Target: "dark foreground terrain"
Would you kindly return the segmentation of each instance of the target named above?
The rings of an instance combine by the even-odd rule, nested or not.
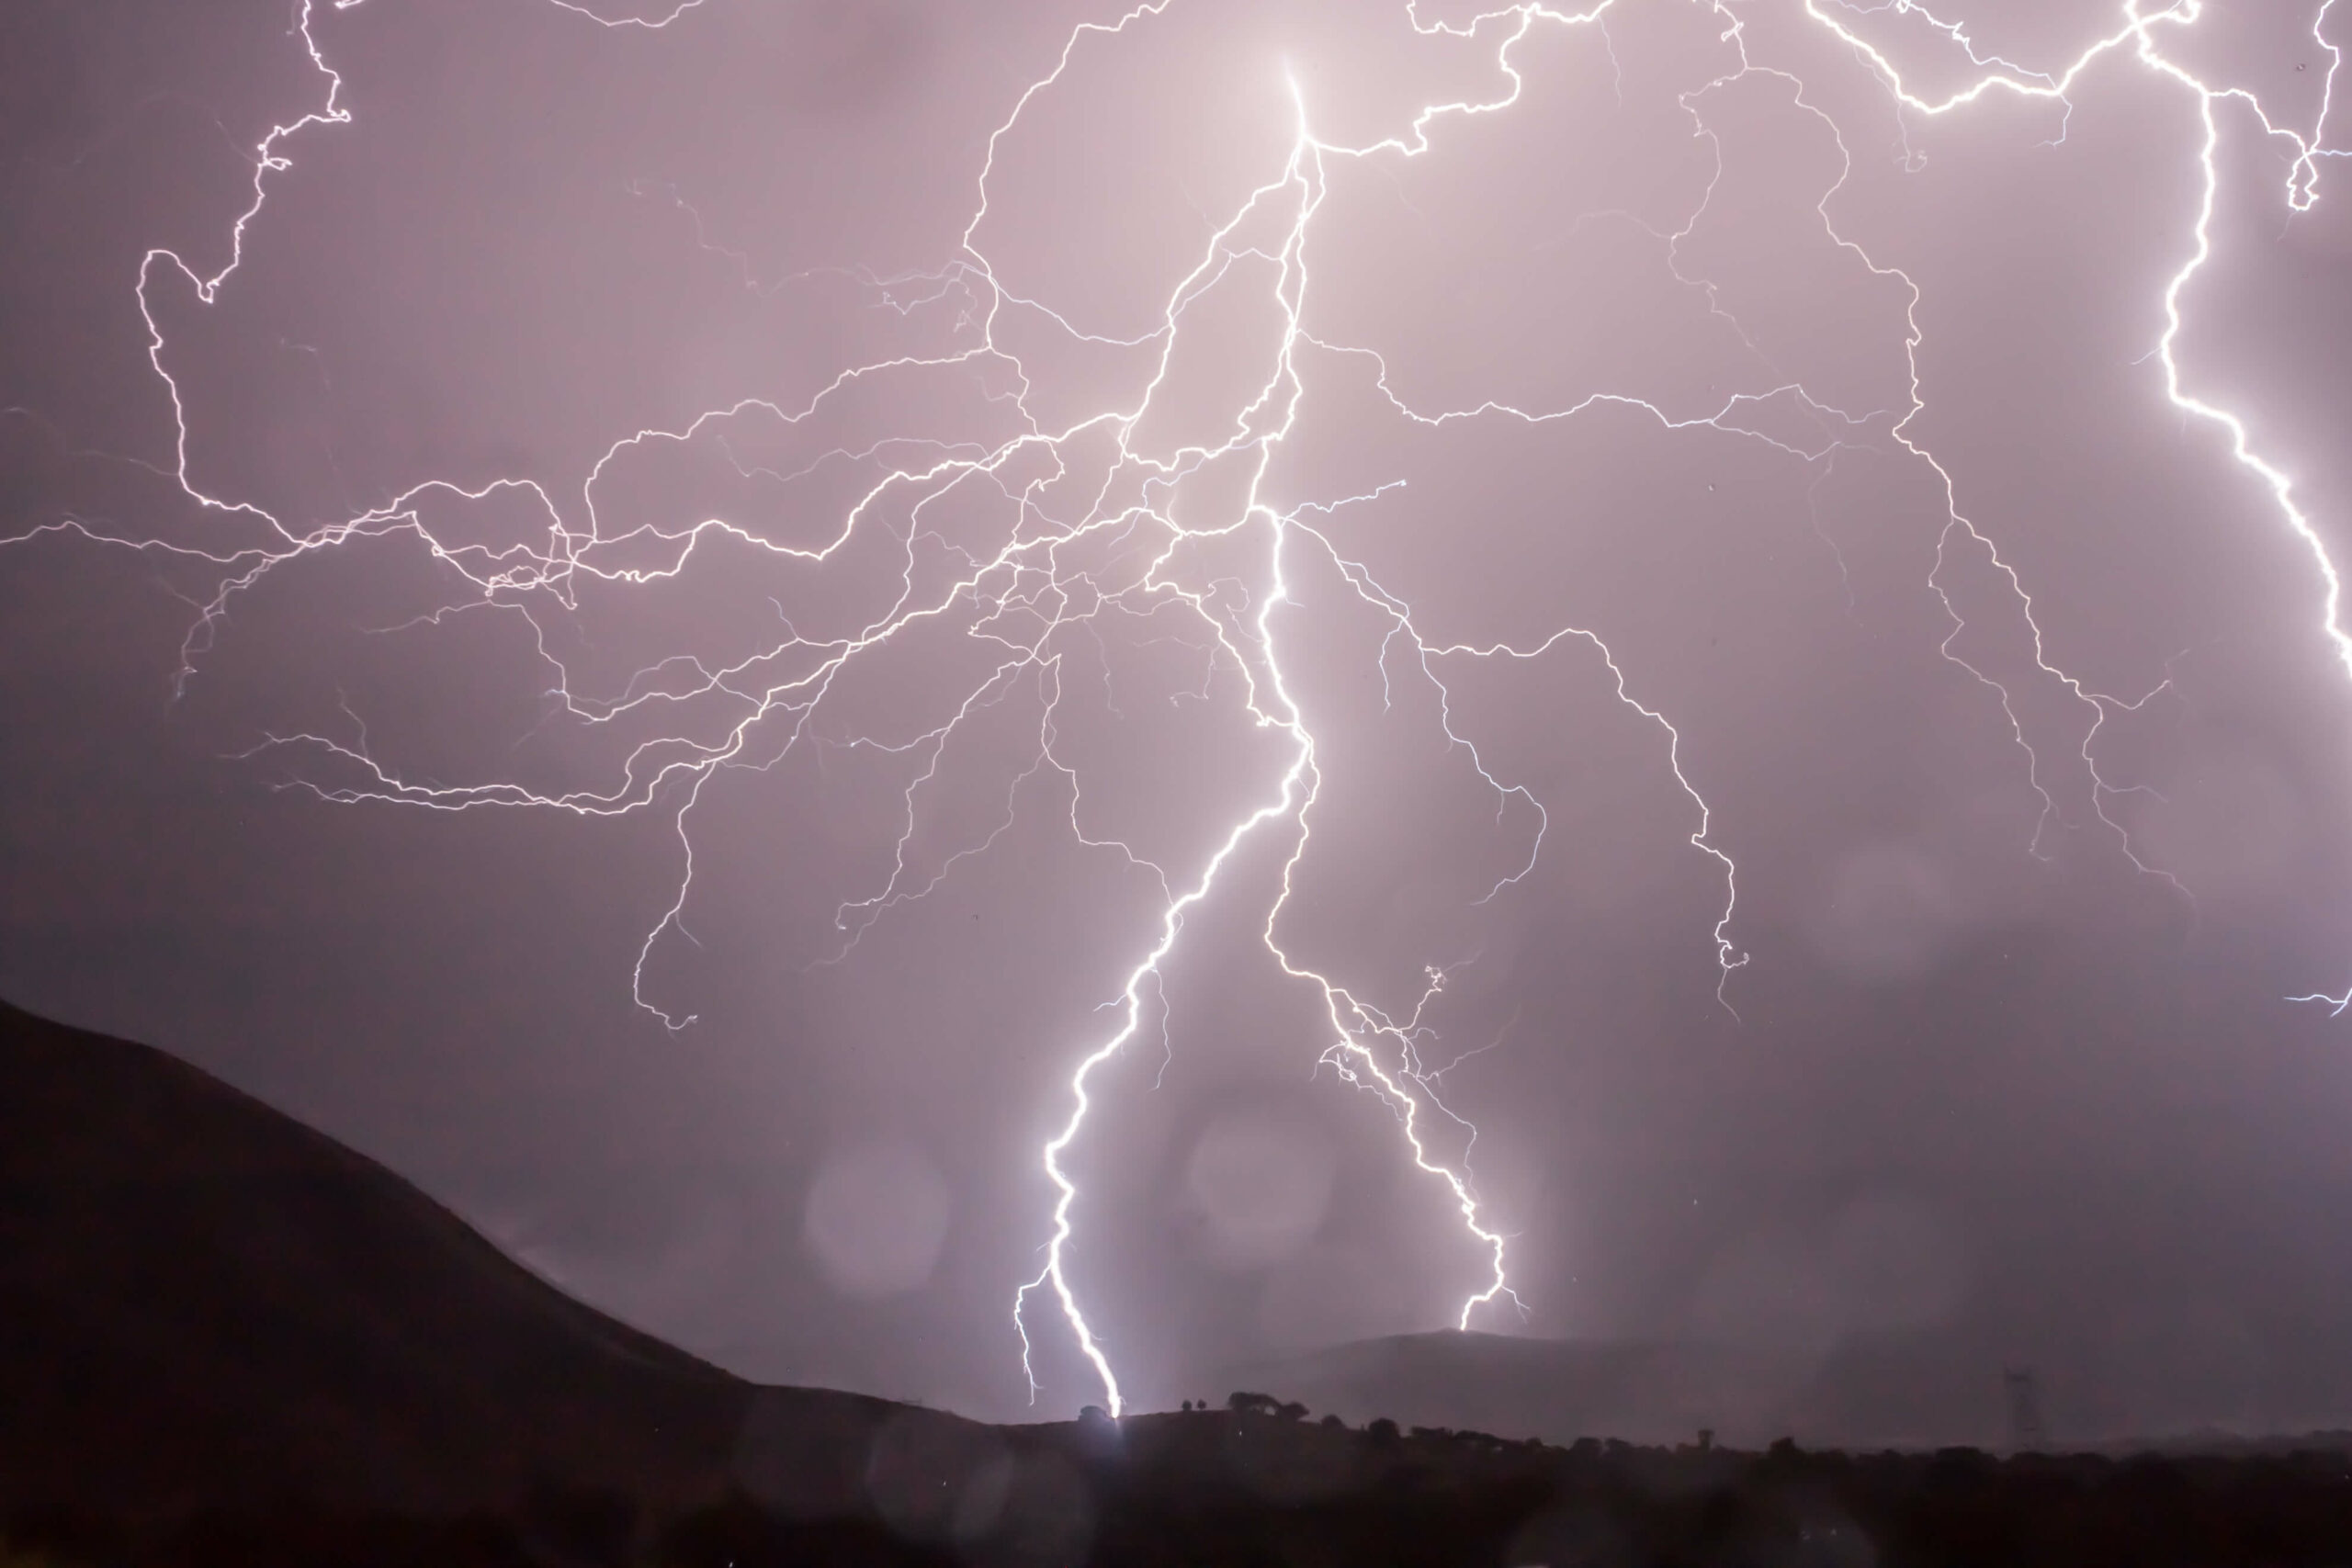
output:
[[[682,1568],[761,1568],[772,1564],[1552,1564],[1555,1568],[1889,1568],[1901,1564],[1986,1565],[1991,1568],[2342,1563],[2352,1561],[2352,1498],[2341,1452],[2222,1461],[2046,1459],[1998,1463],[1969,1450],[1930,1457],[1706,1453],[1625,1448],[1514,1452],[1473,1437],[1423,1437],[1385,1446],[1359,1433],[1274,1429],[1275,1416],[1145,1416],[1093,1454],[1069,1428],[1011,1434],[995,1455],[1007,1468],[942,1502],[889,1491],[831,1513],[808,1517],[730,1489],[690,1507],[648,1508],[618,1492],[542,1491],[514,1507],[446,1518],[283,1506],[268,1512],[199,1512],[141,1531],[107,1519],[28,1512],[14,1533],[20,1553],[0,1563],[271,1565],[661,1564]]]
[[[2352,1564],[2352,1441],[2312,1439],[2301,1450],[2138,1458],[1826,1453],[1535,1444],[1474,1433],[1322,1422],[1266,1398],[1226,1409],[1001,1428],[845,1393],[753,1387],[592,1312],[514,1265],[459,1220],[387,1171],[160,1054],[0,1009],[0,1568],[120,1564],[309,1565],[627,1564],[748,1568],[775,1564],[1551,1564],[1553,1568],[2199,1565]]]

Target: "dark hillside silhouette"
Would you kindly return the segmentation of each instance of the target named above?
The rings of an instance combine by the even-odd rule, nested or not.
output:
[[[1374,1420],[1360,1429],[1278,1393],[1236,1392],[1224,1407],[1001,1428],[842,1393],[753,1387],[570,1301],[389,1171],[156,1052],[0,1009],[0,1564],[97,1568],[775,1568],[831,1564],[972,1564],[974,1568],[1344,1563],[1352,1568],[1652,1568],[1750,1563],[1807,1568],[2219,1568],[2352,1562],[2352,1461],[2340,1437],[2290,1450],[2140,1458],[1809,1453],[1783,1441],[1760,1453],[1707,1442],[1645,1448]]]
[[[513,1498],[545,1477],[659,1496],[703,1490],[722,1474],[752,1391],[734,1378],[582,1306],[517,1266],[458,1217],[382,1168],[156,1050],[43,1021],[0,1004],[0,1499],[237,1503],[280,1497],[428,1509]]]

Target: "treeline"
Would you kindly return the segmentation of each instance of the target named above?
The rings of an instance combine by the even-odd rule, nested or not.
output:
[[[976,1568],[1312,1564],[1588,1568],[2283,1568],[2352,1563],[2352,1461],[2340,1444],[2301,1451],[2199,1457],[1810,1452],[1784,1441],[1762,1452],[1729,1450],[1704,1440],[1668,1450],[1589,1439],[1563,1448],[1488,1434],[1375,1421],[1357,1429],[1269,1395],[1249,1393],[1171,1413],[995,1430],[1002,1441],[994,1502],[968,1506],[797,1518],[740,1489],[658,1514],[617,1494],[543,1489],[503,1515],[435,1521],[330,1513],[293,1505],[266,1515],[187,1514],[145,1523],[22,1514],[6,1520],[1,1568],[758,1568],[969,1564]],[[947,1494],[981,1483],[943,1470],[935,1483]]]

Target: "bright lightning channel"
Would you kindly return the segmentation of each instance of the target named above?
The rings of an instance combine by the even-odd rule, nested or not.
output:
[[[658,941],[679,924],[694,881],[693,807],[719,766],[771,767],[818,739],[813,723],[845,667],[911,629],[970,614],[969,635],[999,644],[1002,656],[944,723],[906,739],[862,735],[846,743],[916,759],[891,869],[881,888],[839,905],[843,955],[888,908],[922,897],[1006,830],[1027,781],[1049,773],[1068,788],[1072,835],[1148,875],[1162,894],[1155,942],[1125,976],[1116,1028],[1075,1064],[1069,1115],[1041,1153],[1056,1197],[1043,1269],[1016,1291],[1011,1317],[1035,1399],[1027,1304],[1049,1293],[1115,1416],[1125,1402],[1112,1361],[1067,1272],[1080,1188],[1063,1164],[1091,1111],[1091,1078],[1140,1032],[1186,921],[1253,836],[1280,828],[1289,842],[1261,936],[1279,968],[1319,995],[1330,1037],[1319,1059],[1392,1109],[1415,1167],[1445,1185],[1490,1269],[1456,1314],[1460,1326],[1510,1292],[1504,1235],[1483,1217],[1467,1156],[1476,1131],[1445,1106],[1419,1054],[1446,975],[1432,967],[1409,1009],[1386,1009],[1290,953],[1280,938],[1323,782],[1316,734],[1286,679],[1278,621],[1298,561],[1324,561],[1393,627],[1381,656],[1399,638],[1439,698],[1442,731],[1498,795],[1534,809],[1525,856],[1487,897],[1520,882],[1536,866],[1549,817],[1529,788],[1497,777],[1453,719],[1448,661],[1532,660],[1580,645],[1605,667],[1619,700],[1662,732],[1666,766],[1695,812],[1690,843],[1721,866],[1724,897],[1713,931],[1719,1000],[1746,955],[1732,941],[1737,867],[1709,834],[1713,813],[1684,765],[1681,732],[1632,694],[1625,671],[1594,631],[1568,626],[1527,647],[1426,637],[1404,598],[1382,586],[1318,522],[1383,492],[1279,509],[1260,493],[1273,456],[1307,397],[1306,360],[1367,357],[1392,408],[1426,426],[1487,418],[1550,423],[1608,406],[1639,411],[1670,432],[1701,427],[1759,441],[1810,467],[1827,464],[1858,430],[1879,425],[1939,477],[1948,511],[1930,581],[1953,626],[1942,651],[1996,694],[2045,808],[2031,850],[2059,809],[2007,687],[1953,651],[1964,624],[1940,580],[1951,547],[1962,536],[2004,575],[2032,632],[2036,665],[2091,711],[2080,753],[2093,781],[2092,807],[2135,864],[2154,874],[2109,813],[2091,748],[2107,716],[2144,704],[2092,691],[2050,661],[2023,581],[1958,504],[1953,476],[1906,432],[1923,411],[1917,285],[1838,232],[1827,211],[1852,168],[1842,130],[1791,72],[1750,61],[1741,0],[1648,0],[1707,7],[1733,51],[1733,69],[1679,99],[1698,135],[1715,142],[1700,102],[1709,91],[1751,73],[1776,77],[1835,135],[1845,167],[1815,209],[1831,241],[1907,288],[1908,408],[1849,413],[1790,383],[1735,394],[1712,411],[1671,412],[1634,397],[1600,393],[1562,409],[1528,411],[1493,400],[1431,413],[1398,398],[1377,350],[1330,342],[1306,331],[1307,243],[1332,161],[1422,157],[1443,120],[1507,112],[1525,89],[1515,51],[1540,27],[1592,28],[1607,49],[1606,15],[1635,0],[1596,0],[1582,11],[1526,3],[1442,24],[1406,9],[1420,35],[1497,36],[1498,96],[1423,106],[1404,134],[1353,147],[1319,140],[1295,81],[1295,132],[1282,169],[1218,226],[1148,335],[1100,338],[1002,286],[978,243],[1000,145],[1033,101],[1070,73],[1080,44],[1150,22],[1176,0],[1145,0],[1114,21],[1080,23],[989,137],[960,258],[938,273],[876,286],[900,312],[954,296],[967,301],[977,337],[953,353],[885,360],[844,370],[796,409],[752,399],[705,412],[678,431],[641,430],[609,446],[582,482],[576,510],[531,479],[428,480],[345,521],[300,533],[256,505],[210,495],[191,479],[187,412],[150,298],[158,274],[174,271],[209,306],[239,267],[289,141],[308,129],[351,124],[343,82],[314,36],[315,0],[301,0],[293,26],[326,90],[321,107],[270,129],[255,146],[251,200],[230,226],[226,261],[210,273],[160,247],[142,257],[134,293],[175,423],[172,478],[201,511],[260,525],[264,541],[223,552],[109,533],[68,516],[5,543],[58,531],[211,567],[218,574],[182,645],[183,685],[236,597],[289,561],[360,539],[408,535],[466,582],[470,596],[425,618],[482,609],[520,615],[531,626],[564,714],[589,726],[715,695],[741,709],[715,736],[668,735],[637,744],[607,787],[547,794],[508,781],[447,786],[406,779],[370,757],[364,726],[354,741],[308,732],[269,736],[262,747],[334,759],[360,783],[296,782],[326,798],[458,810],[507,805],[619,816],[673,801],[683,868],[673,897],[639,948],[632,994],[673,1030],[689,1022],[646,999],[643,969]],[[1198,624],[1212,667],[1238,674],[1250,718],[1286,741],[1290,760],[1182,884],[1125,843],[1087,831],[1080,774],[1056,750],[1064,632],[1115,605],[1146,615],[1168,609]],[[853,385],[899,370],[987,366],[1012,370],[1022,432],[992,446],[906,437],[818,458],[882,461],[886,447],[924,454],[866,488],[820,547],[780,546],[722,518],[606,534],[596,513],[598,479],[627,451],[689,439],[755,412],[797,426]],[[2246,89],[2211,85],[2164,52],[2163,34],[2194,26],[2202,0],[2151,8],[2125,0],[2120,25],[2055,73],[1979,53],[1962,28],[1905,0],[1871,7],[1790,0],[1849,49],[1905,114],[1941,118],[1997,92],[2056,101],[2100,61],[2125,55],[2192,94],[2203,126],[2202,187],[2190,254],[2166,288],[2157,357],[2175,406],[2225,431],[2234,459],[2263,480],[2324,582],[2323,629],[2352,674],[2352,639],[2339,624],[2341,578],[2283,470],[2257,453],[2244,420],[2187,389],[2177,357],[2185,291],[2211,256],[2222,104],[2238,104],[2295,151],[2285,197],[2298,212],[2316,202],[2324,138],[2340,53],[2324,36],[2333,0],[2320,4],[2312,30],[2330,62],[2321,105],[2308,131],[2283,125]],[[903,592],[885,612],[847,635],[805,638],[786,621],[781,640],[728,665],[683,655],[638,672],[615,697],[575,694],[530,601],[537,594],[570,611],[583,580],[628,584],[677,577],[706,538],[722,537],[819,570],[890,500],[910,499]],[[1189,307],[1251,265],[1268,267],[1282,324],[1266,378],[1237,411],[1224,443],[1154,457],[1132,445],[1165,381]],[[999,825],[919,880],[909,870],[922,793],[936,783],[945,747],[975,713],[1004,699],[1026,679],[1043,700],[1035,761],[1009,788]],[[1043,315],[1078,341],[1158,347],[1158,367],[1137,400],[1048,430],[1030,412],[1026,369],[996,333],[1007,308]],[[1012,537],[942,590],[919,594],[911,562],[923,513],[966,485],[993,485],[1046,527]],[[1925,97],[1840,16],[1888,8],[1918,16],[1982,73],[1945,98]],[[1141,476],[1143,501],[1111,506],[1112,476],[1076,519],[1047,518],[1036,479],[1009,489],[1016,460],[1042,456],[1057,478],[1076,438],[1110,435],[1116,474]],[[510,492],[527,497],[547,519],[546,547],[446,545],[422,518],[426,498],[475,502]],[[1212,537],[1262,536],[1266,587],[1245,619],[1210,587],[1187,586],[1175,561],[1184,546]],[[1250,461],[1247,500],[1221,526],[1183,524],[1155,502],[1214,459]],[[1072,546],[1157,534],[1150,561],[1121,584],[1064,563]],[[1799,446],[1742,423],[1745,411],[1775,399],[1792,400],[1825,434]],[[667,28],[704,4],[688,0],[658,16],[611,19],[573,0],[549,3],[606,28]],[[1713,289],[1679,271],[1679,252],[1723,177],[1719,143],[1713,179],[1667,249],[1677,281]],[[606,556],[649,540],[676,548],[668,566],[607,565]],[[1434,1154],[1423,1133],[1435,1115],[1467,1134],[1460,1157]],[[1242,243],[1243,230],[1271,216],[1284,222],[1279,244]],[[2352,1009],[2352,994],[2293,998]]]
[[[2336,0],[2321,0],[2313,14],[2310,36],[2328,62],[2312,123],[2303,130],[2273,117],[2249,89],[2212,85],[2163,50],[2159,28],[2185,32],[2205,15],[2207,0],[2177,0],[2151,7],[2143,0],[2123,0],[2120,23],[2055,73],[2031,72],[2005,60],[1979,56],[1959,26],[1935,17],[1914,0],[1892,0],[1892,9],[1918,16],[1965,49],[1973,63],[1992,68],[1940,99],[1913,91],[1895,63],[1824,8],[1854,9],[1836,0],[1803,0],[1807,15],[1853,50],[1883,82],[1901,110],[1933,118],[1953,113],[1996,93],[2065,103],[2070,87],[2107,57],[2124,53],[2193,96],[2200,127],[2199,197],[2188,255],[2169,278],[2162,297],[2165,325],[2152,355],[2162,367],[2165,396],[2177,409],[2223,432],[2234,461],[2260,479],[2286,525],[2307,549],[2324,587],[2318,627],[2347,674],[2352,676],[2352,635],[2342,623],[2343,577],[2322,536],[2297,500],[2288,473],[2257,451],[2245,418],[2188,390],[2177,352],[2186,323],[2182,297],[2213,255],[2211,226],[2220,194],[2221,104],[2235,104],[2252,115],[2264,136],[2282,141],[2292,151],[2282,195],[2290,211],[2308,212],[2317,202],[2321,160],[2352,154],[2325,141],[2342,51],[2325,34]],[[2099,773],[2090,753],[2100,726],[2112,711],[2135,709],[2164,688],[2163,683],[2132,702],[2092,692],[2048,660],[2042,630],[2018,575],[1986,536],[1959,511],[1952,477],[1933,456],[1910,439],[1905,428],[1923,411],[1917,367],[1917,287],[1896,268],[1911,291],[1912,412],[1893,432],[1905,446],[1933,467],[1944,489],[1950,517],[1938,558],[1955,532],[1965,533],[2006,576],[2031,630],[2036,664],[2094,711],[2079,751],[2093,781],[2093,810],[2119,836],[2134,864],[2179,886],[2177,879],[2143,863],[2104,807],[2103,796],[2117,792]],[[1996,690],[2021,746],[2024,734],[2007,688],[1953,653],[1948,638],[1944,653]],[[2313,993],[2286,999],[2326,1004],[2336,1016],[2352,1008],[2352,989],[2340,997]],[[2032,759],[2032,777],[2045,805],[2044,827],[2056,808]],[[1939,583],[1937,591],[1960,636],[1961,617]]]

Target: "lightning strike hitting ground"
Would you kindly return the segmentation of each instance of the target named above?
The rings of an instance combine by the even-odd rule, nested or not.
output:
[[[181,652],[185,685],[238,596],[290,562],[365,539],[408,536],[465,584],[465,597],[423,619],[481,611],[521,616],[531,627],[563,716],[589,728],[712,702],[734,713],[712,733],[667,732],[637,743],[604,786],[552,793],[502,780],[447,785],[407,777],[374,758],[356,714],[351,739],[305,731],[271,736],[263,745],[342,772],[302,782],[326,799],[463,810],[507,805],[599,816],[672,812],[683,864],[673,897],[639,952],[633,994],[673,1030],[693,1021],[647,998],[645,964],[692,895],[700,794],[720,767],[773,768],[801,747],[848,746],[909,761],[897,846],[880,886],[838,904],[836,964],[892,908],[923,897],[1007,830],[1036,780],[1067,788],[1072,839],[1148,877],[1159,900],[1156,939],[1125,975],[1113,1031],[1080,1055],[1069,1079],[1069,1111],[1041,1156],[1056,1195],[1041,1271],[1017,1290],[1011,1317],[1029,1370],[1032,1299],[1048,1292],[1115,1416],[1125,1404],[1112,1359],[1068,1272],[1081,1188],[1065,1163],[1094,1102],[1091,1082],[1166,1006],[1163,964],[1247,844],[1262,836],[1282,841],[1280,887],[1262,913],[1261,941],[1281,971],[1319,997],[1327,1033],[1318,1060],[1394,1112],[1412,1165],[1446,1187],[1490,1268],[1459,1307],[1460,1325],[1510,1292],[1504,1233],[1484,1215],[1468,1161],[1476,1131],[1445,1106],[1423,1054],[1446,972],[1426,968],[1396,1007],[1377,1001],[1378,981],[1348,980],[1296,958],[1283,939],[1296,872],[1311,850],[1324,773],[1314,720],[1295,692],[1285,620],[1302,566],[1334,574],[1387,624],[1380,675],[1393,646],[1437,699],[1442,736],[1498,799],[1532,809],[1523,855],[1487,897],[1519,884],[1539,863],[1549,815],[1530,786],[1498,776],[1456,721],[1444,674],[1490,661],[1596,657],[1619,701],[1658,728],[1663,768],[1691,804],[1690,844],[1721,867],[1724,902],[1713,928],[1719,1001],[1747,956],[1733,941],[1738,879],[1675,728],[1593,630],[1566,625],[1529,644],[1425,637],[1407,598],[1386,588],[1338,541],[1333,519],[1386,491],[1277,506],[1262,488],[1321,367],[1364,362],[1394,411],[1429,429],[1476,421],[1566,422],[1597,409],[1634,410],[1670,434],[1700,427],[1752,440],[1823,476],[1840,450],[1881,432],[1936,475],[1946,508],[1930,582],[1951,623],[1942,650],[1998,700],[2044,808],[2030,851],[2062,812],[2009,688],[1954,649],[1966,625],[1943,580],[1953,549],[1980,552],[2004,578],[2031,633],[2035,664],[2089,712],[2079,755],[2092,780],[2091,809],[2135,865],[2155,876],[2112,817],[2092,748],[2107,717],[2145,703],[2093,691],[2049,659],[2030,594],[1987,533],[1961,512],[1953,475],[1908,433],[1923,411],[1917,284],[1839,233],[1829,210],[1853,169],[1843,130],[1791,72],[1750,60],[1747,24],[1769,0],[1596,0],[1580,10],[1518,4],[1451,24],[1407,12],[1420,37],[1492,40],[1500,90],[1489,98],[1426,104],[1399,134],[1352,147],[1322,140],[1295,82],[1296,130],[1276,170],[1217,225],[1147,335],[1124,340],[1082,333],[1052,306],[1006,288],[980,243],[1001,145],[1034,103],[1081,67],[1081,50],[1150,25],[1179,0],[1156,0],[1077,28],[977,152],[978,195],[957,257],[933,275],[866,282],[900,313],[952,299],[969,325],[961,347],[847,367],[797,407],[752,399],[612,443],[571,499],[525,478],[421,481],[382,504],[319,528],[296,529],[254,503],[209,493],[191,478],[189,418],[153,303],[158,282],[176,276],[208,307],[238,272],[295,137],[354,120],[303,0],[294,26],[325,91],[319,107],[270,130],[256,145],[250,201],[228,227],[224,260],[209,271],[164,248],[143,257],[134,292],[176,433],[169,475],[201,511],[254,525],[257,542],[219,552],[54,517],[9,542],[64,531],[209,569]],[[1334,163],[1422,159],[1453,120],[1507,113],[1524,93],[1519,47],[1541,28],[1585,29],[1614,62],[1608,15],[1644,4],[1704,9],[1731,68],[1679,99],[1694,134],[1714,149],[1714,176],[1666,246],[1669,270],[1736,329],[1706,279],[1684,275],[1681,252],[1723,180],[1722,147],[1704,110],[1709,95],[1747,75],[1777,81],[1834,136],[1843,167],[1815,209],[1833,243],[1908,290],[1906,408],[1844,411],[1786,378],[1736,391],[1710,408],[1675,409],[1607,391],[1552,410],[1494,401],[1430,412],[1396,394],[1380,350],[1309,332],[1307,246]],[[2283,470],[2260,454],[2244,420],[2188,390],[2177,356],[2186,290],[2211,256],[2224,106],[2243,110],[2295,154],[2284,196],[2294,211],[2316,201],[2339,53],[2324,35],[2335,0],[2318,6],[2312,34],[2330,61],[2319,109],[2308,130],[2286,126],[2248,90],[2208,83],[2165,51],[2203,14],[2201,0],[2125,1],[2115,27],[2056,70],[2036,70],[1978,51],[1964,28],[1905,1],[1776,0],[1837,39],[1883,87],[1898,118],[1950,117],[1996,93],[2058,102],[2092,69],[2138,65],[2188,94],[2202,124],[2200,202],[2185,229],[2190,254],[2169,281],[2155,357],[2175,406],[2220,428],[2310,551],[2324,587],[2321,628],[2352,674],[2352,638],[2339,623],[2341,579]],[[1170,870],[1089,825],[1083,771],[1059,747],[1067,642],[1110,612],[1181,620],[1216,675],[1236,681],[1250,721],[1281,739],[1287,755],[1197,866]],[[786,546],[722,517],[606,532],[598,513],[598,483],[618,459],[759,416],[796,428],[856,384],[949,367],[1011,376],[1019,432],[994,443],[908,435],[815,459],[880,463],[887,471],[840,513],[823,544]],[[731,663],[682,654],[638,671],[615,696],[577,692],[539,617],[548,604],[572,611],[582,584],[641,585],[679,576],[707,541],[726,541],[816,572],[878,528],[889,507],[904,506],[903,568],[897,599],[850,634],[804,637],[779,611],[781,635]],[[1162,395],[1190,311],[1212,292],[1263,273],[1280,328],[1263,348],[1264,378],[1232,410],[1223,440],[1152,456],[1136,434]],[[824,739],[814,726],[842,674],[874,651],[943,625],[992,646],[991,664],[944,721],[910,735]],[[922,873],[910,852],[951,745],[978,714],[1025,690],[1040,704],[1034,756],[1007,789],[994,825]],[[1029,370],[999,333],[1010,312],[1050,321],[1072,343],[1157,351],[1157,367],[1136,400],[1049,427],[1033,412]],[[1940,99],[1919,95],[1862,29],[1884,11],[1914,16],[1976,73]],[[445,541],[425,520],[426,502],[525,499],[545,517],[545,547]],[[991,489],[1018,505],[1023,526],[977,552],[924,529],[955,495]],[[1247,496],[1216,523],[1178,522],[1173,499],[1188,479],[1232,459],[1248,465]],[[1081,443],[1104,440],[1114,453],[1089,504],[1057,517],[1039,500]],[[1212,541],[1248,546],[1257,561],[1254,594],[1189,578],[1184,553]],[[612,19],[571,0],[549,4],[607,28],[692,26],[698,0],[645,17]],[[917,540],[941,543],[967,567],[943,584],[919,581]],[[1795,444],[1752,417],[1768,403],[1798,409],[1820,438]],[[1141,540],[1142,566],[1112,574],[1085,550]],[[644,565],[628,552],[659,546],[667,564]],[[2352,995],[2293,998],[2352,1009]]]

